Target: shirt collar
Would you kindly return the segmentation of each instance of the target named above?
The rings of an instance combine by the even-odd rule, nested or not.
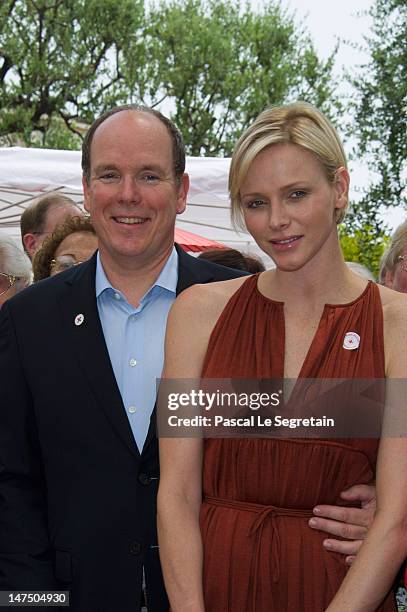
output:
[[[157,279],[146,293],[147,295],[155,286],[163,288],[171,292],[175,295],[178,279],[178,254],[174,246],[170,256],[167,260]],[[96,299],[107,289],[116,290],[111,284],[106,275],[100,258],[100,254],[98,250],[97,254],[96,271],[95,283],[96,289]]]

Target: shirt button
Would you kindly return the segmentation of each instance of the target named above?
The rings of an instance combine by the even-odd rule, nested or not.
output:
[[[131,358],[129,362],[129,364],[132,368],[133,367],[137,365],[137,360],[133,358]]]
[[[135,406],[130,406],[128,409],[128,410],[130,414],[134,414],[136,411],[137,410]]]
[[[151,484],[152,480],[150,476],[148,474],[144,473],[140,473],[138,477],[138,479],[141,484],[146,486]]]
[[[120,300],[121,298],[120,294],[119,293],[115,293],[114,296],[116,300]]]

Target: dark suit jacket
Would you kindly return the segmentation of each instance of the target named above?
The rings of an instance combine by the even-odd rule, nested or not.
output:
[[[159,561],[156,531],[156,498],[159,474],[157,442],[153,418],[142,455],[135,444],[109,358],[98,314],[95,293],[95,256],[89,262],[31,287],[6,303],[0,314],[0,589],[70,590],[72,612],[135,612],[140,610],[142,571],[144,565],[147,585],[149,611],[158,612],[168,610]],[[194,258],[179,250],[179,267],[178,292],[197,282],[203,283],[241,276],[239,272]],[[79,313],[84,314],[84,323],[76,327],[74,320]]]

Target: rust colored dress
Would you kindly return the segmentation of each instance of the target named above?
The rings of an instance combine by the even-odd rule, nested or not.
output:
[[[347,571],[344,556],[323,550],[322,542],[327,535],[311,529],[307,524],[316,503],[342,504],[339,493],[353,484],[369,483],[374,480],[378,442],[370,439],[326,440],[259,438],[211,439],[204,441],[203,492],[204,496],[201,514],[201,528],[204,550],[204,591],[206,612],[323,612],[338,589]],[[211,335],[203,368],[203,378],[282,378],[284,370],[284,304],[267,298],[257,289],[258,274],[248,278],[228,302]],[[383,315],[378,287],[370,281],[363,293],[353,302],[343,305],[326,305],[317,330],[300,373],[300,377],[317,378],[384,377]],[[351,330],[362,338],[358,350],[343,350],[344,335]],[[391,593],[381,608],[382,612],[396,610]]]

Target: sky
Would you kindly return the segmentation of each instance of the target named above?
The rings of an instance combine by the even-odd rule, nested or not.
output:
[[[369,35],[372,22],[368,12],[374,0],[342,0],[338,3],[331,0],[281,0],[281,5],[291,13],[295,13],[296,22],[303,25],[310,34],[319,55],[325,59],[332,53],[338,41],[340,43],[335,62],[334,72],[335,76],[342,76],[344,67],[351,72],[358,72],[358,66],[362,65],[368,61],[369,57],[368,53],[359,47],[365,46],[364,37]],[[358,201],[358,189],[362,188],[369,183],[369,172],[365,165],[353,160],[350,164],[351,176],[351,199]],[[386,211],[383,215],[383,219],[389,228],[393,229],[406,218],[406,211],[398,209]],[[351,95],[351,88],[344,83],[341,88],[344,95]],[[262,0],[250,0],[253,8],[261,7]],[[351,149],[351,143],[345,144],[345,149]]]
[[[282,5],[290,10],[295,11],[299,20],[304,20],[316,46],[323,57],[327,57],[333,50],[337,41],[346,40],[359,44],[363,43],[363,35],[369,33],[371,19],[367,12],[373,4],[372,0],[341,0],[340,4],[327,0],[283,0]],[[338,52],[338,65],[355,65],[366,59],[366,55],[351,48],[342,43]]]
[[[281,7],[288,9],[289,14],[294,14],[296,22],[303,25],[310,34],[319,53],[323,58],[327,58],[333,50],[337,42],[341,42],[338,52],[335,68],[338,74],[344,65],[348,67],[356,66],[364,61],[368,56],[361,51],[353,48],[341,41],[347,40],[352,43],[363,44],[363,36],[369,34],[371,19],[367,12],[373,4],[373,0],[341,0],[340,4],[335,3],[331,0],[281,0]],[[262,0],[251,0],[250,5],[254,8],[260,8],[263,4]]]

